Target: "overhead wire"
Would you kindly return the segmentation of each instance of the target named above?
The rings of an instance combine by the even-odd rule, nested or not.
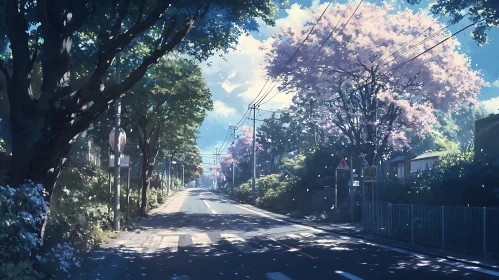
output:
[[[340,18],[330,34],[329,35],[323,42],[316,53],[313,57],[309,62],[308,64],[309,66],[316,56],[321,50],[321,49],[327,41],[333,34],[339,23],[342,19],[342,17],[340,17]],[[338,33],[341,33],[348,24],[355,14],[360,7],[364,0],[360,0],[359,4],[357,6],[347,21],[342,27]],[[277,96],[280,92],[278,90],[276,94],[275,94],[269,99],[265,102],[264,103],[260,103],[259,105],[263,105],[268,102],[270,101]],[[351,4],[351,0],[349,0],[349,3],[347,7],[343,13],[343,17],[344,17]],[[275,87],[275,83],[274,85],[268,92],[265,96],[268,96],[269,92]],[[327,46],[329,48],[334,41],[330,41],[332,42]]]
[[[323,11],[319,17],[310,29],[307,34],[293,54],[286,62],[279,72],[279,74],[275,76],[276,77],[272,79],[274,84],[269,91],[254,103],[254,105],[258,105],[265,99],[275,86],[277,84],[276,82],[285,69],[296,55],[301,48],[308,39],[314,30],[315,28],[329,8],[333,0],[330,0]],[[262,88],[261,92],[264,89]]]

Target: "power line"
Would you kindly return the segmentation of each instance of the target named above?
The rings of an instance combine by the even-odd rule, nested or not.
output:
[[[338,33],[341,33],[348,24],[355,14],[364,0],[360,0],[360,1],[356,8],[347,21],[343,26]],[[337,24],[333,29],[333,30],[323,43],[319,48],[319,52],[325,43],[331,36],[338,25],[342,18],[340,18]],[[270,101],[274,98],[279,94],[278,90],[276,94],[275,94],[268,100],[264,103],[260,103],[257,105],[262,105]],[[275,86],[275,83],[274,86],[269,90],[265,96],[260,102],[266,97]],[[350,6],[350,3],[343,14],[343,17]],[[312,62],[315,57],[315,54],[311,61],[309,61],[308,66]],[[332,42],[327,46],[329,48],[334,41],[330,41]],[[299,49],[302,46],[300,45]],[[303,41],[302,44],[303,46]]]
[[[272,80],[274,80],[274,84],[269,91],[256,102],[255,105],[258,105],[265,99],[275,86],[277,80],[284,70],[296,55],[301,48],[308,39],[311,34],[324,15],[328,9],[332,2],[332,0],[330,0],[318,19],[317,20],[310,29],[308,33],[304,39],[300,44],[293,54],[287,61],[284,66],[280,70],[278,75]]]
[[[343,17],[340,17],[337,23],[327,37],[323,42],[317,51],[309,62],[309,65],[314,60],[321,51],[321,50],[325,44],[331,37],[339,24],[343,18],[347,10],[350,8],[351,4],[351,0],[349,0],[348,5],[344,12],[343,13]]]

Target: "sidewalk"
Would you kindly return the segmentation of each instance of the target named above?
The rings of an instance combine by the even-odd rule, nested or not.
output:
[[[127,249],[139,253],[152,253],[162,248],[166,245],[161,235],[172,232],[159,227],[157,223],[161,220],[161,216],[165,214],[179,212],[188,194],[188,190],[182,190],[167,198],[165,202],[158,207],[151,210],[146,217],[140,220],[135,228],[131,230],[119,232],[115,237],[96,247],[85,257],[81,267],[72,271],[71,276],[75,279],[91,279],[87,277],[93,273],[100,272],[100,279],[113,279],[112,271],[107,271],[111,267],[118,267],[125,270],[128,264],[118,256],[120,251]]]
[[[340,224],[322,223],[293,218],[286,215],[278,214],[265,210],[259,208],[251,205],[243,204],[246,207],[251,209],[273,217],[297,224],[304,225],[323,230],[329,232],[346,236],[363,240],[378,245],[387,246],[395,248],[399,251],[406,253],[416,253],[422,255],[426,255],[431,257],[444,259],[449,261],[460,262],[472,266],[499,271],[499,260],[480,256],[472,256],[457,252],[442,249],[438,247],[425,245],[403,241],[370,233],[366,231],[362,228],[360,223],[346,223]],[[227,196],[226,197],[234,203],[240,204]]]

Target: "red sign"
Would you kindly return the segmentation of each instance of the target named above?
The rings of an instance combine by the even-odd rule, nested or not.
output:
[[[337,168],[335,169],[340,170],[349,170],[349,166],[347,164],[344,159],[341,159],[341,160]]]

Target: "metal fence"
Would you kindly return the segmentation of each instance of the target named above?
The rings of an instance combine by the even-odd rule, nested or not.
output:
[[[418,243],[435,245],[448,249],[461,251],[465,253],[499,257],[499,208],[473,207],[435,206],[381,203],[367,203],[363,215],[363,226],[369,231],[383,235]]]

